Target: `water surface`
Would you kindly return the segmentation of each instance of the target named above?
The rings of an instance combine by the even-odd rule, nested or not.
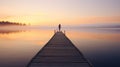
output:
[[[112,29],[114,28],[108,29],[82,29],[68,29],[68,28],[64,30],[66,30],[66,34],[75,45],[93,65],[95,67],[120,67],[120,52],[119,54],[120,48],[120,29]],[[38,51],[44,46],[53,35],[54,33],[53,29],[44,29],[20,30],[11,30],[6,29],[8,30],[0,30],[0,67],[25,67],[27,64]]]

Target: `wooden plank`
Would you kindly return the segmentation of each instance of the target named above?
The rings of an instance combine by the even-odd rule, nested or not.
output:
[[[46,45],[41,49],[29,63],[27,66],[28,67],[92,67],[92,65],[85,59],[83,55],[74,45],[62,32],[58,32],[54,34],[54,35]]]
[[[30,67],[90,67],[88,63],[34,63],[29,66]]]

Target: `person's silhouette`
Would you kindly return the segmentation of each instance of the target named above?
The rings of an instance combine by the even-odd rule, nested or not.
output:
[[[61,24],[58,25],[59,31],[61,30]]]

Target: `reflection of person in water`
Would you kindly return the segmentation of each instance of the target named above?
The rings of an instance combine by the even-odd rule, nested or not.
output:
[[[61,30],[61,24],[58,25],[59,31]]]

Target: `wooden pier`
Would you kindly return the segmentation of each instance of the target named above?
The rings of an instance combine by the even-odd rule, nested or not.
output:
[[[27,66],[28,67],[93,67],[84,57],[83,55],[74,45],[66,36],[64,33],[60,32],[56,32],[54,35],[46,45],[34,56]]]

